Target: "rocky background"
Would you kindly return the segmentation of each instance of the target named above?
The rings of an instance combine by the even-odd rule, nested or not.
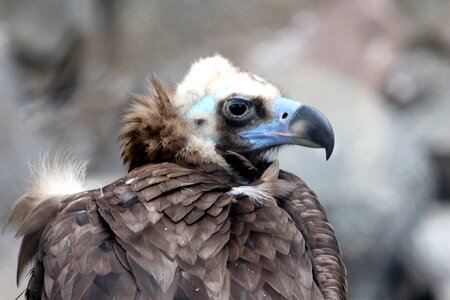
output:
[[[281,165],[301,176],[319,195],[335,227],[349,272],[351,299],[412,299],[417,300],[450,299],[450,0],[320,0],[286,1],[254,0],[241,1],[163,0],[146,1],[90,0],[1,0],[0,8],[0,224],[4,221],[15,199],[26,190],[30,164],[46,153],[65,147],[78,156],[90,159],[88,185],[96,188],[124,174],[116,141],[120,112],[127,106],[127,94],[143,92],[146,87],[146,77],[154,73],[166,82],[174,83],[181,79],[193,60],[218,52],[228,57],[238,65],[267,77],[287,91],[291,97],[318,108],[328,116],[335,129],[337,144],[332,159],[326,163],[323,152],[304,148],[287,149],[280,154]],[[24,288],[23,282],[18,289],[15,283],[16,256],[19,244],[8,229],[0,238],[0,299],[14,299]]]

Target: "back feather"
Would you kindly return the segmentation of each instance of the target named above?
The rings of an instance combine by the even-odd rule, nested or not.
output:
[[[26,267],[37,253],[40,240],[42,233],[47,225],[55,216],[60,208],[62,198],[66,195],[72,194],[83,191],[83,184],[87,162],[77,160],[72,156],[66,153],[61,152],[56,154],[53,160],[49,160],[47,154],[43,157],[38,165],[32,168],[32,177],[30,186],[27,193],[20,197],[14,205],[5,225],[4,229],[11,225],[15,225],[18,227],[16,237],[23,237],[19,254],[17,274],[17,282],[18,284],[22,273]]]

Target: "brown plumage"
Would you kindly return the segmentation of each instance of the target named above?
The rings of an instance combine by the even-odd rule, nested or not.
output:
[[[188,75],[175,93],[168,92],[159,81],[153,80],[153,90],[149,95],[135,97],[129,110],[124,114],[120,140],[122,147],[124,164],[130,169],[127,175],[100,189],[73,193],[62,193],[48,187],[48,183],[55,183],[55,177],[65,176],[71,179],[81,179],[83,166],[72,162],[61,168],[58,164],[45,166],[28,193],[18,200],[7,223],[20,226],[17,235],[23,237],[19,258],[18,279],[28,262],[33,265],[26,294],[28,299],[264,299],[346,299],[347,289],[346,273],[333,230],[315,194],[295,175],[279,170],[278,164],[269,162],[262,155],[250,155],[244,151],[224,151],[228,143],[219,137],[210,138],[211,128],[195,128],[212,122],[209,116],[223,112],[219,109],[200,116],[204,122],[199,122],[199,113],[190,118],[192,103],[179,97],[189,95],[195,100],[197,90],[184,91],[186,83],[198,82]],[[224,58],[216,57],[217,71],[214,75],[221,81],[220,69],[241,77],[247,74],[223,62]],[[228,128],[220,124],[227,139],[238,126],[249,128],[249,123]],[[216,82],[210,73],[204,85],[211,88]],[[256,80],[258,84],[269,85],[260,78],[248,76],[249,80]],[[271,95],[272,87],[263,86],[267,92],[261,96]],[[60,169],[56,173],[48,169]],[[67,160],[64,156],[56,161]]]

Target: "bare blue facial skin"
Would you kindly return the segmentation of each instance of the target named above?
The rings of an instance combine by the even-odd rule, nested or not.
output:
[[[270,123],[263,123],[254,128],[240,132],[239,135],[250,143],[253,149],[259,149],[267,147],[291,143],[292,138],[289,133],[289,129],[290,123],[296,111],[302,107],[302,104],[296,101],[282,97],[277,97],[274,104],[273,119]]]
[[[207,95],[202,98],[193,105],[185,114],[186,117],[191,117],[201,113],[213,113],[216,109],[216,104],[218,97],[215,95]]]

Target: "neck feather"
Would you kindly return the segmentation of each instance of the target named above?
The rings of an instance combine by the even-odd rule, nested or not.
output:
[[[214,163],[222,166],[226,168],[228,167],[224,159],[215,151],[215,144],[206,142],[192,135],[189,131],[189,127],[173,103],[171,98],[172,94],[158,79],[153,78],[151,82],[153,87],[151,91],[145,95],[133,97],[131,107],[123,114],[122,123],[119,139],[121,146],[123,163],[130,170],[149,163],[162,162],[174,162],[183,165],[199,165],[209,163]]]

